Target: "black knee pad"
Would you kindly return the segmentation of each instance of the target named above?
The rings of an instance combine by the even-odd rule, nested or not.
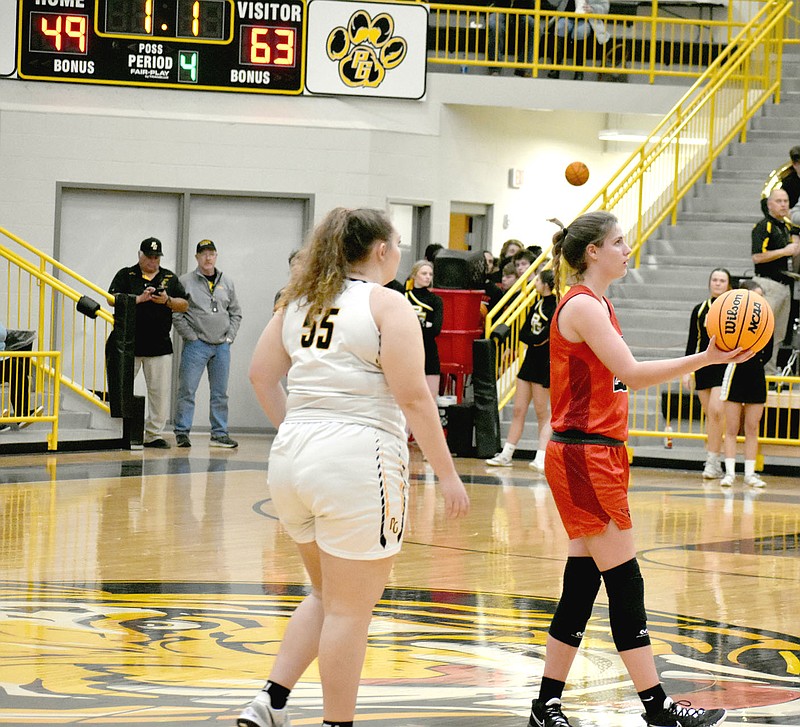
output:
[[[644,584],[637,560],[634,558],[622,564],[602,573],[609,601],[609,613],[612,635],[617,650],[621,652],[645,646],[650,644],[644,600]]]
[[[593,605],[601,583],[601,576],[599,570],[591,557],[568,557],[564,571],[562,593],[548,633],[560,642],[576,647],[580,645],[587,623],[591,615]]]

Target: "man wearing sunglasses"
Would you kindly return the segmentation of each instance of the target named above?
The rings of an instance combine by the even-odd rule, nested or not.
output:
[[[179,371],[179,382],[174,430],[178,447],[191,447],[190,433],[195,409],[195,395],[204,371],[207,370],[210,392],[210,405],[211,447],[234,448],[239,444],[228,435],[228,399],[227,390],[230,367],[230,346],[234,341],[241,322],[241,309],[237,298],[233,281],[216,268],[217,250],[214,242],[207,239],[199,242],[196,248],[197,269],[181,277],[181,282],[190,296],[189,308],[186,312],[173,314],[173,324],[183,339],[183,347]]]

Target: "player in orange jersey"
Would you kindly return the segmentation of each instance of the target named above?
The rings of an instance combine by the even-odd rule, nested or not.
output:
[[[549,631],[544,672],[538,698],[533,701],[529,727],[565,727],[570,725],[561,708],[561,696],[602,579],[608,595],[611,629],[615,644],[645,708],[644,720],[649,727],[712,727],[724,721],[725,709],[704,710],[675,702],[665,694],[657,673],[647,629],[643,581],[637,561],[627,494],[628,460],[624,445],[628,426],[628,387],[641,388],[673,379],[707,365],[748,360],[750,351],[722,352],[712,341],[706,351],[682,358],[637,362],[624,341],[612,304],[604,295],[612,282],[626,275],[630,252],[616,218],[607,212],[593,212],[583,215],[554,235],[554,270],[557,288],[565,262],[572,287],[560,302],[550,327],[552,436],[546,451],[545,473],[570,541],[562,594]]]

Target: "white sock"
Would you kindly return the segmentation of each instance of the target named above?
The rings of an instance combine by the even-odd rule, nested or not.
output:
[[[721,458],[721,454],[717,453],[708,452],[706,462],[708,464],[719,464]]]
[[[735,476],[735,458],[725,458],[725,470],[727,475]]]
[[[517,446],[507,441],[504,445],[501,455],[508,458],[512,458]]]
[[[543,467],[545,460],[545,450],[537,450],[534,460],[534,463],[538,466]]]
[[[745,460],[744,467],[744,472],[745,476],[753,475],[755,472],[755,460]]]

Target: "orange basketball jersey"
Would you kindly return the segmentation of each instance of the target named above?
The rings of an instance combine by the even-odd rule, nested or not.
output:
[[[558,316],[564,305],[576,295],[595,295],[587,286],[577,285],[572,287],[560,302],[554,316],[550,334],[551,362],[551,424],[554,431],[578,430],[585,433],[602,435],[623,441],[627,440],[628,424],[628,398],[626,385],[620,381],[604,366],[586,343],[574,343],[567,340],[560,334]],[[604,299],[609,309],[612,326],[622,336],[620,326],[611,303]]]

